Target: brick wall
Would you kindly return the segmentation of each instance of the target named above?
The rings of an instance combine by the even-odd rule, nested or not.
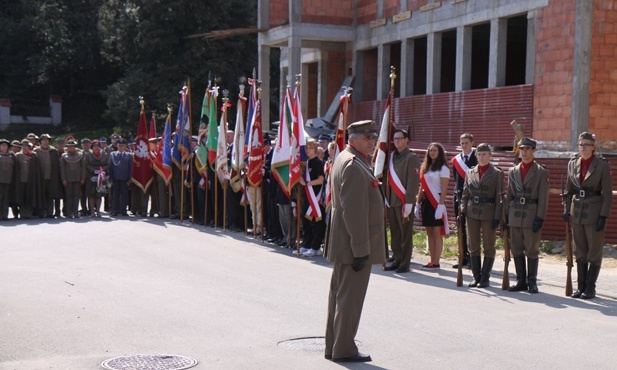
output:
[[[354,0],[302,0],[302,23],[313,23],[335,25],[352,25],[354,21]]]
[[[377,0],[357,0],[357,25],[367,24],[372,21],[377,19]]]
[[[617,42],[617,0],[595,0],[593,12],[594,23],[592,37],[591,71],[590,88],[590,108],[589,131],[595,133],[603,151],[609,150],[613,152],[617,150]]]
[[[552,148],[558,141],[569,141],[571,129],[571,102],[573,71],[574,32],[575,10],[575,0],[550,0],[548,6],[538,11],[536,41],[536,61],[534,95],[534,127],[533,134],[534,138],[544,142],[543,148]]]
[[[271,28],[279,26],[285,24],[289,24],[289,0],[270,0],[270,26]]]
[[[400,0],[383,0],[383,17],[390,17],[397,14],[401,12],[400,4]]]
[[[328,72],[327,101],[327,105],[324,109],[324,113],[340,89],[347,74],[346,72],[347,68],[346,59],[346,52],[338,52],[328,51],[328,62],[327,66]]]

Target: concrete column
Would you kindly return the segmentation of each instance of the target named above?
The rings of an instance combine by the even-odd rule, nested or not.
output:
[[[270,130],[270,112],[269,108],[270,104],[270,57],[271,47],[261,44],[258,47],[258,65],[257,78],[262,81],[261,88],[262,88],[261,101],[262,106],[261,111],[262,126],[264,131]]]
[[[302,116],[305,123],[308,118],[308,92],[309,84],[308,86],[309,76],[309,64],[301,64],[301,74],[302,74],[300,82],[301,82],[301,88],[300,92],[301,100]]]
[[[400,84],[400,97],[413,96],[414,76],[414,51],[415,43],[414,39],[407,39],[402,41],[401,46],[401,57]]]
[[[378,0],[376,1],[377,5],[377,11],[376,18],[379,19],[383,17],[383,0]]]
[[[533,11],[528,13],[527,22],[527,35],[526,58],[526,67],[525,84],[533,84],[535,81],[535,69],[536,47],[536,23],[537,11]]]
[[[320,117],[324,116],[329,106],[329,103],[327,98],[328,82],[328,52],[324,50],[321,50],[321,56],[318,63],[318,79],[317,90],[317,116]]]
[[[578,135],[583,132],[588,130],[589,126],[589,86],[591,66],[591,46],[593,22],[593,2],[585,0],[576,0],[576,8],[574,50],[573,83],[572,96],[572,105],[571,109],[572,115],[570,150],[577,150]]]
[[[507,43],[507,19],[492,19],[490,26],[490,42],[489,65],[489,70],[488,87],[491,88],[505,86],[506,55]]]
[[[258,29],[263,30],[269,29],[270,24],[270,0],[258,0]]]
[[[363,51],[357,50],[353,52],[354,58],[352,62],[352,69],[355,76],[353,87],[353,92],[351,96],[352,102],[357,103],[363,101],[363,76],[364,60],[364,56]]]
[[[291,79],[290,84],[291,82],[292,87],[295,82],[295,76],[301,73],[301,37],[292,34],[288,39],[288,54],[289,70],[288,72]]]
[[[380,44],[378,47],[377,77],[377,89],[376,98],[379,100],[386,99],[390,89],[390,81],[389,77],[390,73],[391,57],[391,46],[388,44]]]
[[[456,62],[456,70],[455,91],[458,92],[469,90],[471,86],[471,67],[472,45],[472,27],[461,26],[457,28],[457,39]]]
[[[432,32],[427,35],[427,81],[426,94],[440,93],[441,64],[442,34]]]
[[[290,0],[289,3],[289,20],[292,25],[295,23],[300,23],[301,21],[301,5],[302,1],[300,0]],[[267,2],[270,3],[270,1]]]

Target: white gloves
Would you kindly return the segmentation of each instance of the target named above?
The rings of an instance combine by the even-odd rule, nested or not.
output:
[[[437,220],[441,219],[444,214],[446,213],[446,209],[445,205],[441,204],[439,204],[435,212],[434,218]]]
[[[408,218],[411,213],[411,212],[413,208],[413,204],[405,204],[404,207],[403,212],[403,216],[406,218]]]
[[[421,207],[420,203],[416,203],[415,209],[414,211],[414,215],[416,219],[420,219],[421,217]]]

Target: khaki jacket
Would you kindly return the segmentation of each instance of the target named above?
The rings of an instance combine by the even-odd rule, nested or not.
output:
[[[67,152],[62,155],[60,163],[61,177],[62,181],[73,182],[79,182],[83,179],[85,179],[85,171],[82,165],[83,155],[82,151],[76,151],[72,155]]]
[[[417,155],[408,148],[406,148],[400,153],[392,152],[394,170],[400,180],[402,185],[405,189],[405,203],[414,205],[419,187],[419,169],[421,164]],[[389,201],[390,207],[403,206],[402,202],[392,189],[390,189]]]
[[[568,177],[566,187],[566,204],[571,216],[571,222],[578,224],[595,224],[599,216],[609,217],[611,208],[612,198],[612,178],[610,172],[610,164],[603,157],[595,156],[592,161],[582,183],[580,182],[581,166],[581,157],[573,158],[568,164]]]
[[[504,175],[502,170],[490,164],[481,180],[478,166],[472,168],[467,172],[462,195],[461,204],[461,211],[469,218],[481,220],[502,220],[502,205],[503,179]]]
[[[545,219],[548,207],[549,181],[549,171],[544,167],[535,162],[527,174],[523,183],[521,176],[520,163],[509,169],[508,197],[508,218],[509,226],[514,227],[521,227],[532,228],[535,217]],[[525,198],[524,202],[521,198]]]
[[[369,164],[365,161],[360,153],[351,147],[348,147],[338,155],[334,162],[331,175],[332,193],[332,206],[324,250],[326,259],[334,263],[351,264],[355,258],[369,255],[368,264],[380,264],[385,262],[385,224],[384,213],[385,207],[383,194]]]

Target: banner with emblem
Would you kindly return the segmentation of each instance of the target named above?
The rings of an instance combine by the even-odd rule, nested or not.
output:
[[[142,104],[138,126],[136,141],[136,148],[134,154],[134,162],[132,174],[132,182],[135,184],[145,193],[152,182],[153,178],[152,168],[152,164],[149,152],[149,131],[146,121],[144,103],[142,99],[140,102]]]
[[[162,139],[158,144],[156,155],[156,158],[153,163],[153,169],[165,180],[165,184],[168,185],[172,177],[172,167],[173,165],[171,153],[171,119],[172,117],[171,108],[168,108],[168,115],[163,132]]]
[[[305,165],[308,159],[305,150],[306,141],[305,136],[303,119],[301,109],[300,84],[296,82],[292,104],[293,104],[291,119],[292,126],[290,140],[290,152],[289,189],[290,193],[297,182],[298,183],[303,174],[302,173],[302,165]]]
[[[248,160],[248,171],[247,178],[250,185],[256,187],[260,186],[263,179],[264,157],[264,147],[261,117],[261,101],[257,100],[255,104],[255,108],[254,120],[251,126],[251,134],[250,132],[251,142]]]
[[[272,174],[280,185],[283,191],[288,198],[290,197],[289,189],[290,167],[290,154],[291,149],[290,144],[291,140],[290,137],[292,118],[292,110],[291,91],[289,87],[287,87],[283,101],[281,105],[280,116],[280,121],[278,131],[278,136],[272,159]]]
[[[381,125],[380,133],[373,158],[374,170],[374,175],[379,179],[383,177],[383,171],[385,170],[386,162],[389,158],[391,151],[393,131],[393,126],[391,110],[392,108],[393,95],[392,90],[390,90],[386,103]]]

